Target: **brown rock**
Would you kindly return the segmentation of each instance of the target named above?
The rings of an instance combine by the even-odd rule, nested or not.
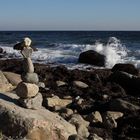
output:
[[[24,98],[30,98],[36,96],[39,90],[38,86],[35,84],[20,82],[22,83],[19,83],[16,89],[16,93],[19,97]]]
[[[81,81],[74,81],[73,84],[78,87],[81,88],[88,88],[89,86],[85,83]]]

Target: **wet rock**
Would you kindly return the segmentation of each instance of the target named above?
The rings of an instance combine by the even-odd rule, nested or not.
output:
[[[112,111],[129,112],[134,112],[140,110],[140,107],[136,105],[130,103],[124,100],[120,99],[113,99],[115,100],[111,100],[109,103],[109,109]]]
[[[109,80],[112,82],[115,82],[122,86],[128,94],[130,94],[134,96],[137,95],[139,96],[140,90],[140,85],[139,87],[140,83],[140,77],[135,76],[127,73],[125,72],[118,71],[114,72],[111,76],[110,74]]]
[[[22,98],[19,99],[19,102],[22,107],[29,109],[38,109],[42,108],[42,103],[43,99],[41,93],[38,93],[35,97],[31,98],[24,99]]]
[[[135,66],[131,64],[123,64],[119,63],[121,64],[115,64],[112,69],[113,72],[119,71],[123,71],[128,73],[131,74],[135,75],[139,75],[139,72],[137,68],[135,68]]]
[[[11,72],[3,72],[5,76],[12,85],[16,86],[22,81],[21,76],[21,75]]]
[[[92,64],[98,66],[104,66],[105,64],[105,56],[100,54],[95,51],[91,50],[88,51],[84,52],[83,52],[80,54],[78,62],[83,63]]]
[[[27,74],[22,74],[22,80],[27,83],[32,83],[37,84],[39,81],[38,74],[36,73],[25,73]]]
[[[3,50],[0,46],[0,53],[3,53]]]
[[[74,81],[73,84],[78,87],[81,88],[88,88],[89,86],[85,83],[81,81]]]
[[[40,140],[50,140],[54,139],[59,140],[67,140],[70,135],[78,134],[77,133],[75,127],[71,125],[71,124],[67,122],[61,117],[43,108],[38,110],[26,109],[19,106],[18,106],[17,102],[18,96],[17,98],[16,94],[8,93],[9,94],[3,93],[2,97],[1,95],[0,98],[0,123],[0,129],[2,130],[3,134],[7,136],[11,136],[11,138],[15,138],[20,139],[21,137],[27,139],[31,139],[31,140],[35,139]]]
[[[39,90],[38,86],[35,84],[20,82],[22,83],[19,83],[16,89],[16,93],[19,97],[24,98],[28,98],[35,97],[37,94]]]

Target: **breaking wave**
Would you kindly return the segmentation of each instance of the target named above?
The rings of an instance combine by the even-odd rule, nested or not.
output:
[[[131,63],[135,65],[136,67],[140,68],[140,61],[138,57],[139,55],[140,57],[140,50],[136,50],[134,51],[130,50],[123,44],[122,44],[120,40],[115,37],[110,37],[108,40],[108,42],[106,44],[98,41],[91,45],[92,44],[82,44],[84,45],[78,44],[55,44],[55,46],[44,48],[38,48],[38,51],[33,53],[32,58],[33,60],[38,62],[41,63],[49,63],[60,64],[64,64],[67,66],[73,66],[74,68],[79,67],[87,67],[87,65],[84,65],[78,64],[78,58],[80,53],[89,50],[94,50],[106,56],[106,60],[105,67],[110,68],[116,64],[117,63]],[[12,49],[14,48],[7,46],[5,46],[1,45],[0,47],[2,47],[6,53],[5,58],[20,58],[21,56],[20,52]]]

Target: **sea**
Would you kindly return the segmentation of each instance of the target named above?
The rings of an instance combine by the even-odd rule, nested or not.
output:
[[[55,65],[64,65],[70,69],[74,69],[77,68],[82,69],[86,69],[93,66],[85,64],[79,64],[78,62],[78,58],[81,52],[83,52],[89,50],[94,50],[106,56],[105,64],[105,68],[111,68],[117,63],[129,63],[133,64],[138,68],[140,68],[140,31],[0,31],[0,47],[3,48],[6,53],[5,57],[0,59],[10,59],[14,58],[18,59],[22,57],[19,51],[13,49],[13,47],[16,43],[20,42],[24,39],[23,38],[27,37],[31,38],[32,42],[32,46],[38,48],[38,51],[34,52],[33,51],[32,59],[34,62]]]

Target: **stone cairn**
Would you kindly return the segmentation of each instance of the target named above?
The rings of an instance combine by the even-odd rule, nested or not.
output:
[[[39,93],[39,88],[37,84],[39,83],[39,79],[37,73],[34,72],[34,67],[32,62],[31,57],[33,50],[30,46],[31,44],[31,39],[26,37],[22,43],[20,43],[20,45],[18,49],[18,51],[20,47],[21,53],[24,59],[23,62],[23,66],[24,72],[21,76],[22,78],[22,82],[18,84],[17,88],[16,89],[16,93],[18,97],[19,95],[19,101],[22,107],[24,107],[30,109],[38,109],[42,107],[42,103],[43,99],[41,93]]]

